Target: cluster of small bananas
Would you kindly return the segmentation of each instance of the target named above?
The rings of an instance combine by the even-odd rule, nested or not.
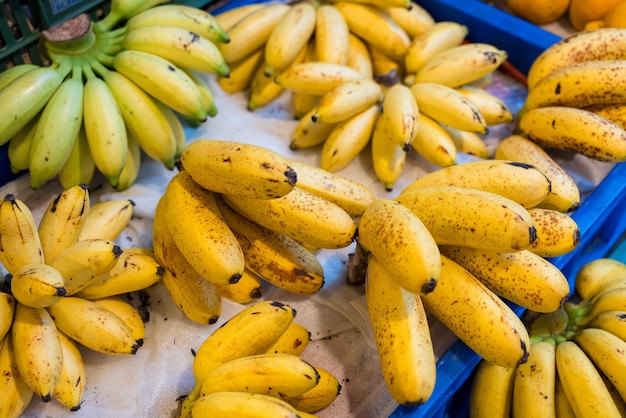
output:
[[[355,219],[374,198],[373,192],[359,183],[315,166],[288,159],[264,147],[228,141],[199,139],[187,145],[181,156],[182,170],[171,179],[157,205],[154,216],[153,243],[156,258],[165,269],[162,281],[175,303],[188,318],[201,324],[214,323],[220,317],[222,296],[241,303],[247,303],[262,296],[261,283],[266,282],[294,294],[313,294],[324,285],[324,270],[314,251],[320,248],[333,249],[348,247],[355,239],[356,227]]]
[[[182,398],[179,413],[180,418],[219,416],[237,416],[242,410],[253,410],[258,416],[275,417],[305,417],[330,405],[340,393],[341,386],[336,377],[326,369],[312,365],[301,357],[310,340],[310,334],[306,327],[294,322],[296,312],[291,306],[275,301],[264,301],[250,305],[236,314],[206,338],[195,354],[193,365],[195,385],[191,393]],[[246,337],[245,344],[240,343],[242,334]]]
[[[35,394],[45,401],[55,399],[71,410],[79,410],[86,383],[85,367],[78,345],[103,353],[134,354],[144,341],[144,322],[137,310],[119,295],[147,288],[160,280],[163,270],[157,263],[149,249],[137,248],[122,250],[114,241],[130,220],[134,205],[130,200],[104,201],[91,206],[87,186],[78,185],[64,191],[51,202],[37,226],[28,205],[8,194],[0,203],[0,260],[7,273],[0,284],[0,370],[3,376],[0,386],[2,416],[19,417]]]
[[[142,153],[172,169],[185,144],[185,134],[181,119],[197,125],[217,113],[211,90],[199,73],[214,73],[225,77],[229,71],[216,44],[228,41],[228,37],[207,11],[184,5],[159,5],[163,0],[117,0],[112,2],[110,12],[100,21],[92,22],[86,13],[42,32],[42,46],[51,62],[49,66],[26,64],[13,66],[0,74],[0,100],[7,109],[0,118],[0,145],[10,141],[8,151],[12,172],[29,171],[31,188],[36,189],[57,176],[65,189],[81,183],[89,184],[98,169],[115,189],[123,190],[131,186],[138,176]]]
[[[576,294],[560,309],[552,313],[536,316],[528,326],[532,341],[527,362],[516,367],[504,368],[482,360],[475,372],[470,393],[470,416],[476,417],[507,416],[517,416],[517,410],[529,416],[623,416],[626,412],[626,385],[622,375],[626,369],[626,303],[626,264],[620,261],[601,257],[582,266],[575,278]]]
[[[342,1],[323,3],[300,2],[291,5],[279,4],[243,6],[216,16],[232,41],[219,47],[231,70],[230,78],[219,78],[218,82],[227,93],[248,90],[248,108],[253,110],[272,102],[287,89],[292,93],[294,115],[299,121],[291,137],[291,148],[298,149],[322,145],[320,166],[330,171],[340,170],[356,158],[371,141],[374,167],[377,176],[388,190],[392,189],[405,164],[407,152],[413,149],[430,163],[442,167],[455,164],[457,151],[488,157],[488,152],[480,134],[486,134],[488,126],[511,121],[514,117],[503,101],[484,89],[491,75],[507,59],[507,53],[489,44],[479,43],[462,44],[468,32],[466,26],[453,22],[435,22],[431,15],[416,3],[405,0],[372,0],[360,2]]]
[[[623,51],[626,46],[626,29],[607,28],[578,33],[564,39],[548,48],[533,62],[528,74],[528,95],[518,116],[518,131],[545,148],[569,150],[596,160],[611,162],[621,162],[626,160],[626,92],[621,75],[626,67],[626,62],[623,58]]]

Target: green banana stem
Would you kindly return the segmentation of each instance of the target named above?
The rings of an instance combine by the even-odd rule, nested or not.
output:
[[[108,74],[110,73],[110,70],[105,67],[101,62],[95,59],[93,59],[90,63],[91,68],[98,74],[101,78],[106,79]]]

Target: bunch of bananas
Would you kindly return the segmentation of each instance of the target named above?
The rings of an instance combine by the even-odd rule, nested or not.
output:
[[[512,368],[527,361],[531,341],[523,323],[506,301],[537,312],[547,313],[559,310],[570,294],[569,282],[559,269],[545,258],[565,254],[575,249],[580,241],[580,229],[571,217],[551,204],[548,198],[552,192],[552,181],[563,181],[557,177],[550,178],[534,165],[508,160],[495,159],[470,162],[440,169],[415,180],[393,200],[380,198],[369,205],[359,220],[357,242],[366,255],[365,290],[368,310],[386,384],[395,400],[403,405],[419,405],[431,396],[436,381],[436,364],[426,312],[430,313],[483,358],[502,367]]]
[[[45,402],[54,398],[71,410],[79,410],[86,383],[85,367],[77,344],[101,353],[134,354],[144,341],[144,324],[142,318],[132,305],[119,295],[144,289],[160,280],[163,270],[156,262],[149,249],[137,248],[122,250],[114,241],[126,226],[133,212],[133,202],[129,200],[110,200],[91,205],[87,186],[79,185],[63,191],[49,205],[37,226],[28,205],[8,194],[0,203],[0,261],[7,272],[0,284],[0,369],[3,377],[0,383],[1,416],[18,417],[36,394]]]
[[[543,147],[569,150],[599,161],[616,162],[626,161],[626,122],[625,113],[626,94],[621,75],[626,65],[623,54],[626,43],[626,29],[609,28],[577,33],[560,41],[545,50],[533,63],[528,74],[528,96],[519,115],[518,131]]]
[[[324,270],[314,251],[320,248],[332,249],[345,248],[353,242],[356,232],[355,220],[375,198],[373,192],[359,183],[315,166],[288,159],[264,147],[228,141],[198,139],[187,146],[181,156],[182,170],[171,179],[155,210],[153,234],[153,244],[156,258],[165,269],[163,282],[175,303],[188,318],[201,324],[214,323],[220,317],[222,296],[241,303],[247,303],[261,297],[261,283],[266,282],[294,294],[313,294],[324,285]]]
[[[260,417],[305,417],[330,405],[340,393],[341,386],[336,377],[326,369],[312,365],[300,357],[309,342],[309,333],[305,327],[294,322],[296,311],[290,306],[277,301],[263,301],[250,305],[236,314],[206,338],[195,354],[193,365],[195,384],[193,391],[182,399],[179,414],[181,418],[196,417],[239,416],[244,411],[253,411]],[[241,342],[245,335],[245,343]]]
[[[413,149],[430,163],[442,168],[455,164],[457,151],[488,157],[488,152],[480,134],[485,134],[489,126],[511,121],[514,117],[504,102],[484,88],[490,76],[507,58],[507,53],[489,44],[479,43],[462,44],[468,32],[466,26],[453,22],[435,22],[431,15],[416,3],[405,0],[299,2],[295,4],[275,4],[243,6],[215,16],[230,37],[230,43],[220,45],[221,52],[231,69],[230,78],[218,77],[218,82],[227,93],[248,90],[248,109],[255,110],[270,103],[285,91],[291,91],[294,115],[299,121],[291,137],[291,148],[296,149],[321,146],[321,167],[329,171],[337,171],[348,165],[371,142],[374,171],[386,188],[390,191],[402,171],[408,152]]]
[[[591,261],[581,267],[576,276],[575,286],[576,292],[563,308],[549,314],[538,315],[528,326],[532,342],[527,363],[514,367],[504,367],[482,360],[477,367],[472,383],[470,395],[470,417],[517,416],[575,416],[620,417],[626,414],[626,386],[622,375],[626,369],[626,292],[626,264],[615,259],[600,258]]]
[[[85,13],[42,33],[42,47],[51,63],[41,67],[30,64],[17,65],[0,74],[0,99],[7,109],[0,117],[0,145],[10,141],[8,151],[12,172],[29,171],[31,187],[35,189],[57,176],[65,189],[81,183],[89,184],[96,170],[102,173],[113,188],[124,190],[134,183],[139,173],[142,152],[172,170],[185,142],[185,133],[180,118],[197,125],[217,113],[211,90],[199,73],[214,73],[227,77],[229,70],[216,44],[228,41],[228,36],[207,11],[184,5],[159,5],[163,0],[113,0],[109,14],[99,21],[93,23]]]

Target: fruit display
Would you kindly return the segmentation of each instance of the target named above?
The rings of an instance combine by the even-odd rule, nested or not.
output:
[[[624,312],[625,300],[623,294],[626,266],[622,261],[609,258],[598,258],[584,264],[577,273],[575,279],[575,292],[563,307],[551,313],[529,316],[528,328],[532,342],[527,362],[516,367],[502,367],[482,359],[477,367],[471,384],[470,399],[470,417],[513,416],[622,416],[626,410],[624,381],[620,376],[626,366],[626,343],[624,329]]]
[[[123,0],[111,2],[110,12],[100,20],[92,22],[86,13],[42,32],[42,50],[50,62],[47,66],[20,64],[9,68],[0,75],[0,98],[9,110],[0,119],[0,144],[9,143],[8,152],[11,169],[14,173],[28,171],[31,187],[35,190],[57,176],[64,188],[90,183],[96,171],[101,173],[112,187],[120,191],[127,189],[136,181],[141,164],[142,153],[172,170],[185,142],[185,132],[181,120],[197,125],[215,115],[217,110],[211,91],[199,74],[212,73],[227,77],[229,70],[216,44],[227,42],[228,38],[211,14],[201,9],[183,5],[158,5],[164,1],[142,1]]]
[[[71,411],[79,410],[87,383],[85,366],[79,346],[105,354],[134,354],[143,343],[145,335],[143,319],[133,305],[119,295],[145,289],[161,280],[163,269],[155,260],[150,249],[144,248],[123,249],[114,242],[128,223],[133,213],[134,203],[130,200],[112,200],[91,204],[87,186],[81,184],[65,190],[49,203],[40,221],[36,224],[30,208],[12,194],[6,195],[0,205],[0,260],[7,273],[2,279],[0,288],[1,304],[1,341],[0,362],[3,378],[0,386],[3,400],[1,416],[20,416],[35,395],[45,402],[55,399]]]

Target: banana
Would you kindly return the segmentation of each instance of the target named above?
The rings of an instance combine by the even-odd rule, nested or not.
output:
[[[204,381],[201,391],[201,397],[211,393],[219,392],[232,391],[255,393],[281,398],[291,397],[300,395],[316,386],[320,377],[317,371],[313,366],[296,355],[288,354],[267,354],[263,354],[247,356],[231,360],[215,368]]]
[[[386,14],[378,7],[366,4],[359,4],[355,2],[340,1],[333,4],[344,17],[351,32],[367,43],[377,48],[392,58],[402,58],[407,51],[411,41],[407,34],[390,16]],[[385,2],[386,7],[392,6],[389,2]]]
[[[153,245],[156,259],[164,268],[161,274],[164,285],[172,300],[185,316],[192,321],[201,324],[214,324],[219,318],[222,307],[221,298],[217,285],[201,276],[189,263],[174,241],[167,227],[163,199],[156,204],[153,232]]]
[[[599,161],[618,162],[626,160],[626,131],[618,125],[587,110],[564,106],[548,106],[529,110],[523,113],[519,122],[519,128],[521,132],[542,147],[570,150]]]
[[[109,31],[120,21],[128,19],[164,2],[164,0],[113,0],[109,11],[102,20],[97,21],[94,25],[94,31],[99,34],[105,33]]]
[[[5,69],[0,75],[0,89],[4,88],[7,85],[22,75],[41,66],[34,64],[18,64]]]
[[[365,78],[373,78],[373,68],[370,53],[365,43],[355,35],[349,32],[349,37],[348,56],[345,65],[355,70]]]
[[[16,299],[22,304],[30,307],[41,308],[49,306],[55,303],[67,293],[64,277],[58,270],[49,265],[36,263],[38,264],[28,264],[17,270],[11,277],[11,292]]]
[[[275,83],[273,78],[265,75],[264,70],[264,65],[261,65],[255,73],[249,88],[248,97],[247,110],[254,111],[271,103],[283,93],[285,89],[281,86]]]
[[[400,82],[405,77],[405,72],[400,59],[391,57],[386,54],[378,48],[370,44],[368,48],[372,62],[373,74],[374,79],[383,86],[392,86]]]
[[[249,219],[269,229],[288,236],[301,243],[318,248],[334,249],[347,247],[354,241],[356,230],[356,224],[350,214],[333,202],[298,187],[294,187],[292,191],[283,197],[274,199],[253,199],[230,195],[223,196],[226,203],[238,212]]]
[[[284,196],[292,190],[297,181],[297,174],[289,165],[289,161],[277,153],[267,148],[249,144],[228,141],[208,140],[196,140],[189,144],[181,156],[182,165],[189,174],[190,178],[201,186],[214,192],[256,199],[272,199]]]
[[[320,96],[303,93],[292,92],[292,98],[291,103],[292,103],[294,119],[296,120],[300,120],[316,106],[320,99]]]
[[[295,294],[311,294],[317,292],[324,284],[324,272],[321,264],[314,253],[293,239],[285,235],[267,228],[242,216],[218,198],[218,206],[226,223],[235,235],[243,251],[247,268],[258,275],[266,281],[282,289]]]
[[[386,0],[356,0],[352,3],[363,4],[378,7],[399,7],[407,9],[407,10],[411,8],[411,2],[408,0],[390,0],[392,1]],[[335,0],[332,1],[336,2]]]
[[[130,18],[126,23],[129,32],[135,29],[146,27],[159,26],[171,26],[187,30],[195,33],[215,43],[226,43],[230,40],[227,32],[218,19],[204,9],[180,4],[168,4],[150,8]]]
[[[418,102],[410,88],[402,84],[394,84],[385,92],[382,104],[382,115],[386,120],[386,124],[393,141],[397,143],[406,151],[410,150],[411,144],[415,138],[419,129],[419,114],[420,110]]]
[[[384,7],[383,10],[390,15],[393,20],[406,32],[408,36],[412,39],[418,36],[428,28],[436,23],[432,15],[425,9],[414,1],[411,1],[409,8],[401,7]]]
[[[89,300],[71,296],[66,296],[50,307],[46,308],[59,330],[63,332],[70,338],[88,348],[97,352],[111,354],[135,354],[139,347],[131,331],[124,321],[112,312]]]
[[[59,272],[64,279],[65,287],[68,295],[72,295],[78,292],[92,283],[100,276],[110,271],[117,262],[123,251],[119,246],[112,241],[104,239],[86,239],[75,242],[59,254],[49,265]]]
[[[297,409],[302,418],[309,417],[304,413],[311,413],[319,411],[331,405],[339,395],[342,387],[336,377],[328,370],[318,366],[315,367],[320,376],[318,384],[313,388],[301,395],[283,399]]]
[[[95,174],[96,168],[93,156],[90,150],[84,127],[82,127],[74,143],[67,161],[58,174],[59,181],[65,190],[80,184],[90,184]]]
[[[83,94],[86,89],[80,77],[80,72],[67,79],[59,86],[45,106],[40,116],[31,144],[29,170],[31,188],[37,189],[58,174],[69,157],[74,142],[82,125],[83,119]]]
[[[33,137],[39,118],[35,116],[18,132],[10,139],[7,151],[7,155],[9,159],[11,172],[14,173],[18,173],[25,170],[28,170],[30,163],[30,151]]]
[[[144,322],[141,316],[135,308],[128,302],[118,296],[109,296],[93,300],[94,303],[112,312],[120,318],[128,327],[139,346],[143,345],[145,337],[145,331]]]
[[[620,417],[620,413],[611,397],[610,393],[605,385],[599,372],[584,351],[574,341],[565,341],[556,346],[556,360],[557,372],[566,396],[576,416]]]
[[[457,129],[476,132],[480,134],[486,134],[488,131],[487,124],[479,108],[462,94],[455,89],[439,83],[431,82],[417,82],[410,87],[410,90],[413,94],[420,112],[441,123]]]
[[[594,296],[590,301],[586,303],[585,315],[579,322],[583,325],[590,320],[603,312],[619,310],[626,310],[626,286],[619,286],[617,287],[610,287]]]
[[[543,257],[554,257],[566,254],[577,248],[580,242],[580,237],[581,233],[577,223],[571,216],[555,210],[536,208],[530,208],[529,212],[535,223],[537,231],[537,239],[530,245],[529,250]]]
[[[258,50],[264,50],[264,46],[270,37],[271,33],[283,15],[284,15],[291,9],[290,5],[280,3],[265,6],[248,14],[240,20],[227,32],[230,39],[229,43],[219,45],[221,53],[228,64],[233,63],[243,60]]]
[[[626,341],[626,311],[613,310],[615,311],[606,311],[601,313],[594,317],[587,323],[586,327],[591,328],[598,328],[606,331]]]
[[[626,264],[622,261],[610,258],[600,257],[587,262],[580,267],[575,276],[575,289],[577,294],[584,300],[589,300],[594,296],[606,285],[612,282],[626,279]]]
[[[539,204],[538,207],[557,210],[564,212],[569,212],[577,209],[580,204],[580,192],[577,184],[567,172],[544,150],[538,145],[532,141],[520,135],[512,135],[502,139],[498,144],[495,151],[495,158],[499,159],[516,161],[522,163],[526,163],[534,166],[545,174],[551,182],[551,190],[546,199]]]
[[[318,166],[291,159],[288,164],[297,174],[298,179],[297,184],[298,187],[324,198],[338,205],[348,213],[355,217],[362,215],[363,211],[377,198],[372,190],[361,183],[342,175],[329,172]]]
[[[224,285],[218,285],[219,294],[223,297],[236,303],[245,304],[252,302],[262,297],[262,278],[257,274],[246,268],[245,268],[240,279],[237,283]]]
[[[214,16],[214,17],[224,31],[228,32],[233,26],[246,16],[255,11],[264,7],[265,5],[257,3],[241,5],[220,13]]]
[[[333,123],[314,122],[312,118],[316,108],[312,108],[298,121],[291,136],[290,148],[293,150],[305,148],[311,148],[323,144],[329,136],[332,131],[337,124]]]
[[[282,354],[301,355],[311,341],[311,333],[306,327],[293,321],[279,338],[265,353]],[[318,386],[321,380],[323,374],[320,372],[320,381],[318,381]]]
[[[534,207],[546,198],[551,189],[551,182],[544,174],[532,165],[504,160],[480,160],[443,168],[429,173],[415,180],[404,189],[401,194],[408,193],[423,187],[449,186],[475,189],[495,193],[515,201],[527,209]]]
[[[62,348],[57,328],[53,319],[46,309],[30,307],[17,303],[11,332],[15,358],[15,363],[21,377],[31,390],[45,402],[50,400],[55,386],[61,375],[63,359]]]
[[[585,109],[613,122],[624,129],[626,129],[626,107],[621,103],[614,104],[603,104],[593,105],[585,107]]]
[[[323,4],[316,9],[315,28],[314,33],[317,61],[327,62],[345,65],[348,61],[349,49],[350,43],[349,38],[350,32],[346,21],[342,14],[331,4]]]
[[[399,144],[392,135],[387,119],[381,115],[376,121],[370,142],[373,168],[377,178],[382,184],[386,191],[392,191],[405,166],[407,153],[404,149],[404,145]]]
[[[113,187],[117,187],[120,175],[125,165],[128,155],[127,132],[123,117],[115,97],[113,93],[105,81],[94,76],[88,79],[85,84],[84,113],[84,128],[87,139],[94,163],[98,170],[103,173]]]
[[[418,129],[414,139],[411,144],[412,149],[414,150],[428,162],[440,168],[455,165],[457,161],[457,149],[455,143],[450,135],[440,124],[433,119],[420,112],[419,115]]]
[[[505,367],[514,367],[527,361],[530,339],[523,323],[514,313],[511,308],[470,273],[455,262],[441,255],[441,276],[434,291],[421,296],[425,308],[436,317],[473,350],[487,361]]]
[[[314,122],[331,123],[337,123],[345,120],[365,110],[378,102],[382,94],[381,86],[375,81],[370,79],[357,79],[350,80],[332,89],[321,97],[311,117]]]
[[[118,238],[127,225],[131,218],[135,207],[135,202],[130,199],[115,199],[106,201],[99,202],[91,206],[79,234],[79,240],[98,239],[114,240]]]
[[[441,266],[439,249],[433,237],[424,224],[411,210],[396,201],[385,199],[378,199],[369,205],[360,218],[358,232],[358,243],[376,257],[380,264],[391,273],[394,280],[405,290],[418,295],[430,293],[434,290],[441,273]]]
[[[542,78],[559,69],[579,62],[595,60],[606,60],[623,59],[626,49],[626,31],[620,28],[604,28],[594,31],[582,31],[567,36],[544,50],[533,62],[528,70],[527,83],[529,88],[534,87]]]
[[[44,256],[36,224],[31,211],[25,203],[18,199],[12,194],[7,194],[0,203],[0,260],[7,271],[12,274],[25,265],[33,263],[44,263]]]
[[[207,119],[207,112],[203,105],[202,96],[197,86],[185,72],[167,60],[152,54],[134,50],[123,50],[115,56],[113,65],[116,70],[127,77],[156,99],[164,103],[177,112],[202,122]]]
[[[63,251],[78,240],[79,235],[90,210],[90,197],[88,187],[84,184],[79,184],[63,191],[54,199],[50,202],[42,216],[38,226],[38,233],[46,262],[50,263]]]
[[[472,380],[469,397],[469,418],[506,418],[510,417],[511,405],[513,394],[513,384],[517,367],[506,367],[493,364],[483,359],[481,359],[476,367]]]
[[[217,392],[201,397],[194,403],[190,417],[197,418],[215,416],[236,416],[242,418],[299,418],[300,416],[297,410],[283,400],[271,396],[254,393],[236,392]]]
[[[133,185],[138,177],[141,166],[141,147],[136,139],[132,135],[127,132],[127,146],[128,148],[126,162],[120,174],[118,183],[115,190],[119,192],[126,191],[129,187]]]
[[[304,93],[322,96],[330,91],[334,88],[350,80],[362,78],[362,75],[356,70],[346,65],[325,62],[313,61],[308,61],[297,64],[291,66],[275,77],[275,82],[287,89],[296,92]]]
[[[4,342],[0,344],[0,372],[4,378],[0,380],[0,392],[3,401],[0,404],[0,416],[7,417],[19,417],[31,402],[34,392],[30,389],[21,376],[16,363],[14,346],[10,332],[3,340]]]
[[[399,195],[396,200],[406,206],[422,220],[439,245],[458,245],[503,252],[513,252],[520,251],[530,246],[536,240],[536,229],[532,218],[526,209],[512,200],[491,192],[448,186],[421,188],[412,192]]]
[[[565,393],[560,379],[557,374],[557,378],[555,382],[555,412],[557,417],[561,418],[575,418],[576,416],[569,402]]]
[[[230,72],[229,77],[218,77],[217,80],[218,85],[227,93],[232,94],[247,90],[250,86],[254,75],[263,64],[264,54],[263,49],[259,49],[248,56],[238,61],[229,64]]]
[[[455,89],[459,92],[473,103],[474,103],[485,120],[486,125],[490,126],[502,124],[513,120],[514,116],[511,110],[503,100],[483,88],[470,85],[464,85]]]
[[[209,117],[215,117],[218,112],[213,91],[205,76],[198,72],[189,70],[191,71],[185,71],[195,84],[201,93],[203,104]],[[179,158],[185,143],[185,135],[183,127],[180,120],[172,110],[163,104],[159,102],[160,107],[167,118],[175,134],[177,147],[176,158]]]
[[[414,406],[422,404],[430,397],[434,389],[436,377],[436,362],[425,310],[419,295],[403,288],[394,273],[388,268],[393,266],[374,255],[368,261],[365,289],[369,317],[371,321],[385,383],[392,397],[402,405]]]
[[[381,113],[380,105],[372,105],[367,109],[360,113],[340,123],[336,124],[328,135],[322,146],[320,161],[320,167],[325,170],[331,172],[336,172],[346,167],[360,155],[370,141],[376,122]]]
[[[537,341],[531,345],[527,362],[517,366],[514,382],[511,417],[555,417],[555,382],[557,378],[555,361],[556,357],[556,350],[555,343],[550,341]]]
[[[152,255],[134,251],[131,249],[125,249],[122,253],[113,267],[105,273],[99,276],[92,282],[88,286],[77,292],[75,296],[87,299],[95,299],[139,291],[148,288],[161,280],[164,272],[164,267],[159,264]]]
[[[64,74],[60,71],[51,67],[39,67],[21,75],[0,90],[0,100],[7,109],[0,119],[0,146],[6,143],[43,109],[64,80]]]
[[[481,136],[475,132],[458,130],[444,125],[440,125],[448,134],[451,138],[455,148],[459,153],[463,153],[484,159],[491,159],[492,155],[485,142]]]
[[[507,52],[499,49],[491,44],[479,43],[472,43],[447,49],[433,57],[427,62],[415,76],[415,82],[431,82],[443,84],[450,87],[457,87],[474,82],[494,71],[507,59]]]
[[[63,365],[60,377],[52,392],[52,397],[58,401],[71,411],[76,411],[80,409],[86,384],[86,370],[82,355],[75,342],[68,337],[64,333],[59,332],[59,339],[61,343],[63,359]]]
[[[216,284],[237,283],[244,268],[244,256],[238,241],[221,216],[215,200],[214,194],[199,186],[186,170],[178,173],[170,181],[164,194],[164,204],[163,208],[167,226],[177,246],[196,271],[206,279]]]
[[[11,294],[0,290],[0,340],[1,342],[8,333],[9,333],[13,319],[16,303],[16,298]]]
[[[448,21],[437,21],[418,35],[412,38],[411,42],[404,57],[404,65],[408,73],[418,73],[430,59],[439,53],[461,44],[468,34],[468,27],[458,22]]]
[[[490,250],[473,249],[468,247],[454,246],[440,246],[440,252],[453,260],[471,273],[494,293],[532,311],[545,313],[554,311],[564,304],[570,293],[570,289],[567,279],[560,270],[551,263],[528,250],[524,250],[512,253],[502,253]]]

